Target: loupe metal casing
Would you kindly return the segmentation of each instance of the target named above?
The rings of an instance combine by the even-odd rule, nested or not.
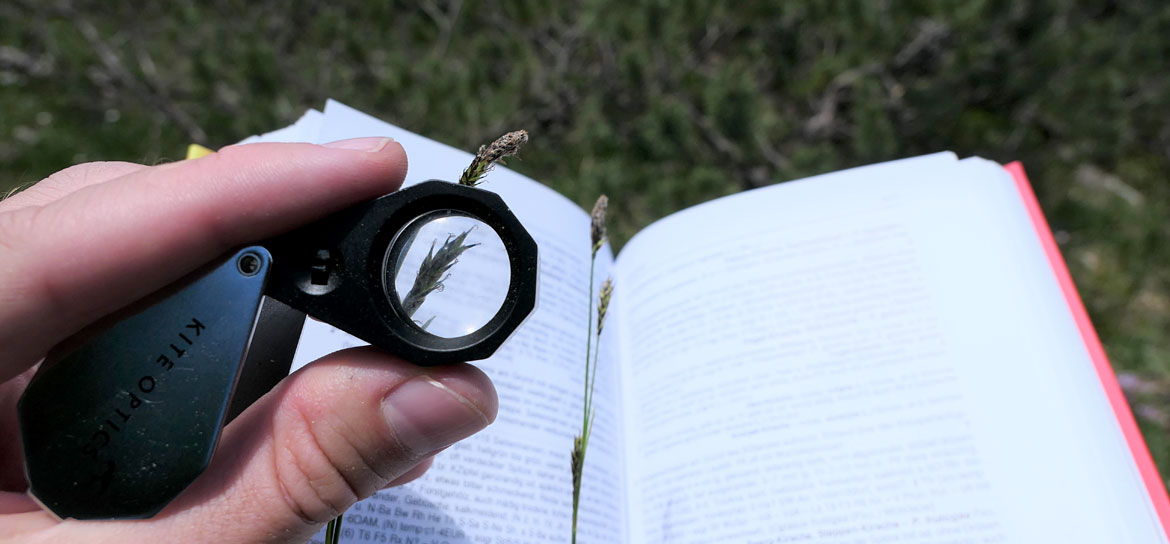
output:
[[[417,364],[435,365],[490,357],[536,307],[538,258],[536,243],[497,194],[433,179],[345,210],[294,231],[237,251],[111,319],[114,325],[82,335],[49,353],[17,405],[31,495],[60,518],[93,519],[147,518],[159,512],[207,467],[223,426],[287,375],[306,314]],[[400,290],[388,279],[404,265],[398,257],[408,250],[421,220],[453,213],[490,229],[506,251],[507,290],[498,310],[470,333],[444,337],[431,333],[403,307]],[[447,282],[461,270],[449,267],[443,271]],[[443,241],[432,243],[431,255]]]

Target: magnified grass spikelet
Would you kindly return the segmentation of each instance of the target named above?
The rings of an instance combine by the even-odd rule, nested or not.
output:
[[[515,156],[519,151],[520,147],[528,141],[528,134],[524,129],[507,133],[488,145],[481,146],[469,166],[464,171],[459,181],[460,185],[474,186],[478,185],[486,174],[493,168],[496,163],[503,163],[504,157]]]
[[[450,277],[449,271],[458,262],[458,258],[467,250],[480,244],[463,244],[472,229],[468,229],[457,236],[450,234],[436,252],[434,240],[430,249],[420,265],[418,273],[410,290],[402,300],[402,307],[411,318],[425,301],[426,297],[433,292],[443,290],[445,281]]]

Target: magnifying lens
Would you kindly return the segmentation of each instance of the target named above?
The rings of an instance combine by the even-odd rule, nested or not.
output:
[[[207,467],[223,426],[287,375],[306,314],[417,364],[433,365],[487,358],[495,352],[536,307],[537,245],[498,195],[482,189],[431,180],[351,208],[284,235],[239,250],[108,321],[114,324],[82,335],[48,355],[17,405],[31,495],[60,518],[91,519],[145,518],[155,515]]]

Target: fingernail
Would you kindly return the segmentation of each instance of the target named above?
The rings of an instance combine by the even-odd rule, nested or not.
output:
[[[418,458],[431,454],[475,433],[487,426],[490,421],[471,401],[431,377],[423,375],[413,378],[397,387],[383,399],[381,407],[384,417],[394,433],[400,445],[410,454]]]
[[[394,140],[392,138],[384,137],[362,137],[342,140],[323,144],[324,147],[364,151],[369,152],[377,152],[382,150],[388,144]]]

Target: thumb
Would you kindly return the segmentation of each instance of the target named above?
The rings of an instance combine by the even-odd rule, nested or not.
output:
[[[225,429],[225,434],[208,470],[156,517],[150,520],[107,522],[72,522],[55,528],[61,541],[76,541],[83,536],[101,541],[218,542],[303,541],[354,503],[389,485],[417,476],[431,455],[487,426],[496,417],[497,397],[490,380],[476,368],[466,364],[421,368],[369,347],[335,353],[296,372],[250,407]]]
[[[174,509],[182,511],[189,505],[210,504],[211,513],[206,506],[186,510],[175,519],[197,541],[254,541],[272,534],[305,539],[347,508],[409,472],[422,461],[482,429],[495,419],[498,404],[493,383],[477,368],[467,364],[421,368],[369,347],[330,355],[293,375],[229,426],[216,461],[191,490],[191,498],[181,497]],[[235,520],[228,528],[208,524],[208,519]]]

